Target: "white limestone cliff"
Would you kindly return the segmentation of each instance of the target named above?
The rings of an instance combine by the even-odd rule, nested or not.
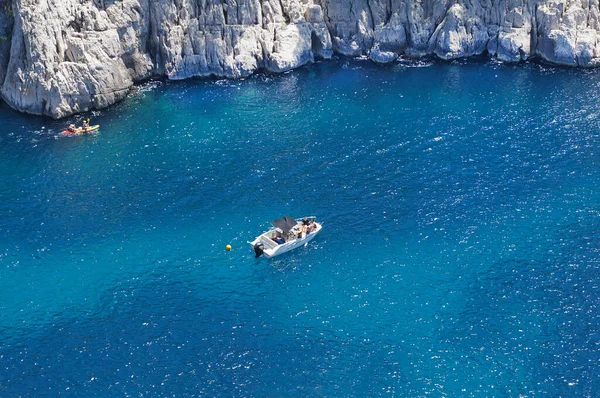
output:
[[[4,80],[10,54],[10,39],[13,29],[14,18],[12,16],[12,8],[10,3],[0,3],[0,85]]]
[[[600,29],[599,0],[263,0],[0,0],[0,91],[2,99],[17,110],[58,118],[95,108],[103,108],[125,97],[133,84],[152,76],[164,76],[170,79],[183,79],[196,76],[244,77],[260,69],[281,72],[313,62],[318,58],[328,59],[335,53],[346,55],[368,55],[374,62],[387,63],[402,57],[436,56],[442,59],[452,59],[486,53],[504,62],[520,62],[535,56],[555,64],[590,67],[600,64],[598,37]]]

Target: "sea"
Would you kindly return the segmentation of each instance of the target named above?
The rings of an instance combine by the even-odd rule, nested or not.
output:
[[[144,82],[120,104],[57,121],[18,113],[0,103],[0,397],[594,397],[600,389],[600,70],[560,68],[537,62],[512,65],[477,59],[448,62],[405,60],[382,66],[363,59],[334,58],[282,74],[259,73],[242,80],[207,79]],[[316,216],[324,229],[309,244],[275,258],[256,258],[248,242],[269,228],[271,221],[283,216]],[[95,134],[60,136],[67,125],[88,119],[101,127]]]

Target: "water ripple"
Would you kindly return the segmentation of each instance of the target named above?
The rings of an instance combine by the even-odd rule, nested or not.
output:
[[[259,74],[240,81],[203,79],[185,82],[152,81],[141,86],[125,101],[108,109],[58,122],[19,115],[0,105],[5,124],[0,127],[0,235],[0,325],[3,393],[10,395],[80,395],[375,396],[593,396],[597,390],[599,255],[598,101],[596,72],[527,64],[515,66],[471,60],[445,63],[405,60],[383,67],[366,61],[341,58],[280,75]],[[247,242],[268,227],[268,222],[283,215],[315,214],[325,223],[324,231],[307,246],[272,260],[255,259]],[[56,137],[65,125],[91,116],[102,128],[97,136]]]

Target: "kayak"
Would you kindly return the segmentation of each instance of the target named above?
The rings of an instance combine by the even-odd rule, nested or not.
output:
[[[101,125],[93,125],[95,126],[90,126],[86,129],[79,128],[75,129],[75,131],[66,130],[61,132],[60,134],[63,135],[77,135],[87,133],[98,130],[100,126]]]

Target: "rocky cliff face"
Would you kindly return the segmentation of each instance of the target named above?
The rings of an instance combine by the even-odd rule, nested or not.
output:
[[[102,108],[124,98],[134,82],[159,74],[175,80],[196,76],[243,77],[259,69],[281,72],[312,62],[317,58],[330,58],[334,52],[347,55],[367,54],[374,62],[391,62],[400,56],[416,57],[433,54],[445,60],[485,53],[507,62],[518,62],[536,55],[552,63],[577,66],[596,66],[600,61],[598,38],[600,21],[598,0],[195,0],[0,0],[0,78],[2,99],[17,110],[58,118],[94,108]]]
[[[6,69],[8,64],[10,52],[10,40],[12,33],[14,20],[12,15],[12,5],[7,2],[3,3],[0,0],[0,82],[4,81]]]

